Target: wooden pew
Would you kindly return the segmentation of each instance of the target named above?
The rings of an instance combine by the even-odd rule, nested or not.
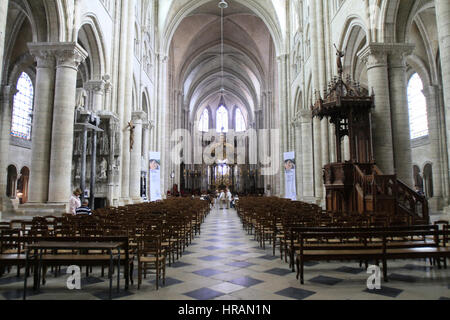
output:
[[[439,258],[447,258],[450,254],[450,248],[441,246],[439,242],[439,236],[442,234],[448,235],[448,231],[439,231],[433,226],[425,226],[418,230],[409,229],[397,230],[384,230],[380,231],[375,228],[356,228],[352,230],[326,230],[318,231],[292,228],[291,233],[291,246],[294,247],[293,238],[298,237],[299,248],[296,259],[297,273],[297,279],[300,278],[301,283],[304,284],[304,263],[307,261],[335,261],[348,260],[365,261],[374,260],[383,262],[383,273],[385,281],[388,281],[387,274],[387,260],[398,259],[415,259],[428,258],[437,260],[439,264]]]

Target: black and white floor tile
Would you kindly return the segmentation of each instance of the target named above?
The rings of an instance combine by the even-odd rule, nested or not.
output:
[[[114,290],[113,299],[134,300],[270,300],[359,300],[387,299],[406,300],[444,300],[450,298],[450,269],[439,269],[422,260],[414,261],[391,261],[388,266],[390,279],[388,283],[382,282],[382,290],[367,290],[367,281],[369,274],[355,262],[308,262],[305,267],[305,284],[301,285],[277,251],[277,255],[273,256],[270,244],[263,251],[253,237],[245,232],[235,211],[214,209],[202,226],[202,232],[187,249],[180,260],[167,268],[165,286],[160,282],[160,290],[156,290],[154,275],[148,275],[139,291],[135,283],[127,292],[123,290],[124,284],[122,280],[122,290],[118,293]],[[100,270],[95,270],[94,274],[82,281],[82,290],[69,291],[66,287],[67,277],[63,271],[60,276],[48,275],[47,282],[39,294],[29,291],[28,300],[75,300],[108,299],[109,280],[101,277]],[[23,278],[16,278],[14,267],[10,274],[0,278],[0,299],[13,300],[22,298]]]

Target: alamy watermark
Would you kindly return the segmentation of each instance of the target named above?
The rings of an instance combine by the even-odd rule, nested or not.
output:
[[[231,165],[259,165],[261,168],[261,175],[266,176],[272,176],[279,173],[281,167],[280,146],[279,148],[280,136],[280,129],[262,129],[256,130],[252,128],[244,132],[236,132],[232,130],[225,133],[221,133],[211,130],[208,132],[195,132],[191,134],[190,130],[182,129],[173,130],[170,140],[173,146],[170,153],[171,162],[175,165],[179,165],[183,163],[186,165],[212,165],[226,159],[226,164]]]
[[[368,267],[367,272],[369,274],[371,274],[368,279],[367,282],[367,288],[370,290],[381,290],[381,271],[380,267],[375,265],[372,265]]]
[[[67,270],[67,274],[69,274],[70,275],[66,282],[68,290],[81,290],[81,268],[78,266],[72,265],[74,266],[70,266]]]

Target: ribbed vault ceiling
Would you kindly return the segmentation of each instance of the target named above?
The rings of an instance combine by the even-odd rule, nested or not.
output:
[[[220,10],[218,6],[219,1],[211,1],[196,10],[182,21],[173,38],[171,53],[175,82],[184,95],[184,106],[189,108],[191,121],[195,121],[204,108],[208,106],[214,111],[218,106],[222,94],[221,45],[221,27]],[[260,107],[260,99],[262,91],[267,90],[268,73],[273,43],[269,32],[262,20],[252,13],[249,9],[230,0],[228,9],[224,9],[224,70],[223,77],[224,99],[227,107],[232,108],[236,105],[242,109],[246,118],[252,123],[254,117],[254,111]]]

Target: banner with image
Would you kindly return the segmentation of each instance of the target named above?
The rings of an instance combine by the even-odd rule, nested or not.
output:
[[[297,201],[296,184],[296,173],[295,156],[295,152],[288,152],[284,154],[285,179],[285,197],[286,199],[290,199],[293,201]]]
[[[150,168],[149,172],[150,176],[150,201],[152,202],[162,200],[161,189],[161,175],[160,170],[161,160],[160,162],[161,157],[159,152],[150,152],[150,165],[149,163]]]

